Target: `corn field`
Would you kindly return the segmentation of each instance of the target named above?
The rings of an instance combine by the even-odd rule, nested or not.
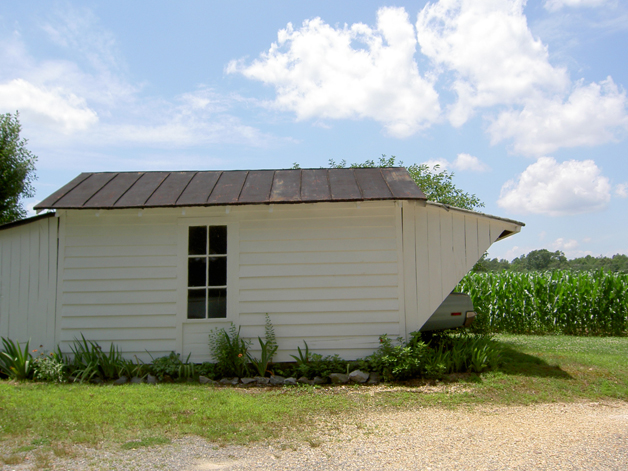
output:
[[[456,290],[470,295],[478,315],[474,328],[479,331],[524,334],[535,334],[558,333],[573,335],[612,335],[619,336],[628,334],[628,274],[606,272],[602,270],[594,272],[578,272],[565,270],[534,272],[469,273],[460,283]]]

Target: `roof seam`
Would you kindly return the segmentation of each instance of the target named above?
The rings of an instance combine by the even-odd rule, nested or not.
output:
[[[138,172],[140,175],[116,200],[115,200],[111,206],[115,208],[115,206],[121,198],[123,198],[125,194],[129,192],[131,188],[133,188],[136,183],[147,173],[144,172]]]
[[[219,171],[219,175],[209,193],[205,201],[207,203],[208,203],[211,196],[218,185],[219,182],[225,172],[223,171]]]
[[[86,200],[82,203],[83,208],[99,191],[100,191],[112,181],[120,174],[119,173],[115,174],[112,174],[114,175],[110,178],[99,188]]]
[[[161,180],[161,181],[150,194],[145,200],[142,206],[143,207],[145,207],[148,202],[153,195],[163,184],[170,176],[172,173],[173,172],[169,172],[165,175],[167,176]]]
[[[79,186],[82,183],[88,180],[94,174],[88,172],[86,177],[77,183],[71,188],[69,188],[66,192],[59,196],[51,206],[52,208],[56,204],[64,197]]]
[[[194,172],[194,173],[187,183],[181,191],[175,200],[174,203],[175,207],[177,205],[178,201],[187,188],[198,173],[199,172]]]
[[[353,168],[355,169],[352,169],[352,174],[357,187],[360,193],[360,195],[363,200],[366,199],[364,195],[364,192],[361,186],[357,177],[356,172],[357,169]]]
[[[397,197],[390,186],[384,174],[381,167],[377,170],[379,170],[379,173],[384,181],[393,198],[395,198]]]

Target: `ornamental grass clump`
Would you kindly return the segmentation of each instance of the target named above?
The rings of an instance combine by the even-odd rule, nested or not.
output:
[[[120,372],[126,369],[126,361],[122,356],[117,347],[112,342],[108,352],[104,352],[99,344],[94,341],[88,341],[81,333],[81,340],[75,338],[73,342],[70,346],[72,353],[72,358],[68,362],[69,374],[74,377],[76,381],[81,382],[90,381],[97,378],[104,380],[116,379],[120,376]]]
[[[10,339],[2,337],[3,350],[0,354],[0,371],[5,375],[13,379],[21,380],[33,378],[33,359],[29,349],[29,342],[27,341],[22,348],[18,342],[14,342]]]

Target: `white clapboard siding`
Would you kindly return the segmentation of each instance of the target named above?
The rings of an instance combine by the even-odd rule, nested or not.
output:
[[[410,262],[406,266],[404,271],[406,291],[406,335],[418,330],[424,324],[445,298],[492,244],[499,238],[504,231],[519,232],[520,226],[515,222],[432,203],[424,204],[407,201],[404,205],[404,240],[414,240],[413,246],[406,246],[406,256]]]
[[[144,360],[150,360],[149,354],[161,356],[177,349],[177,277],[179,270],[177,258],[177,216],[174,211],[140,212],[132,211],[70,211],[65,215],[62,228],[63,256],[60,267],[59,322],[59,342],[63,351],[70,351],[71,341],[82,336],[106,348],[113,342],[128,357],[135,355]]]
[[[55,307],[57,264],[57,219],[52,216],[5,229],[0,231],[0,336],[22,343],[30,340],[30,348],[51,351],[55,346],[54,330],[55,322]]]
[[[255,356],[259,351],[258,336],[264,337],[265,313],[270,315],[279,347],[276,360],[290,361],[298,346],[303,347],[304,340],[318,353],[325,355],[337,353],[348,359],[356,358],[375,349],[382,334],[403,335],[403,303],[400,298],[401,247],[398,238],[401,226],[400,207],[394,202],[370,202],[366,203],[329,203],[239,208],[228,215],[238,221],[238,323],[241,327],[241,335],[252,340],[251,350]],[[205,325],[197,322],[183,323],[183,353],[199,361],[209,359],[208,336],[210,329],[222,325],[215,320]]]

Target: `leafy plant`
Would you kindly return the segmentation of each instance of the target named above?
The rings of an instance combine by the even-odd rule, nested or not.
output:
[[[247,353],[251,342],[240,337],[240,328],[238,328],[232,322],[227,332],[224,328],[216,328],[211,331],[209,335],[209,343],[210,353],[217,364],[217,369],[221,375],[243,377],[247,375],[247,362],[248,358]]]
[[[172,351],[169,355],[156,358],[153,358],[150,354],[152,362],[148,369],[148,370],[162,382],[167,376],[174,380],[179,378],[186,379],[194,376],[196,372],[193,365],[189,361],[191,354],[189,354],[185,361],[182,361],[179,354]]]
[[[305,365],[309,364],[310,358],[310,354],[308,345],[306,341],[304,340],[305,349],[303,352],[300,347],[297,347],[298,355],[299,356],[291,355],[290,356],[296,360],[298,366]]]
[[[259,360],[251,356],[247,351],[247,356],[249,360],[255,368],[259,376],[265,376],[270,362],[272,358],[278,349],[277,345],[272,346],[270,340],[264,341],[258,337],[261,349],[261,357]]]
[[[23,350],[20,346],[19,342],[14,342],[10,339],[2,337],[3,349],[5,351],[0,352],[0,370],[9,377],[13,379],[28,379],[32,377],[33,371],[33,359],[29,349],[29,341],[25,342]]]
[[[38,357],[34,359],[33,368],[34,372],[33,377],[38,380],[51,382],[62,383],[66,381],[65,372],[66,366],[62,356],[51,352],[48,356],[42,354]]]
[[[119,372],[125,370],[126,362],[117,348],[112,342],[108,353],[103,352],[102,348],[94,341],[88,341],[81,333],[81,340],[75,338],[74,341],[70,346],[72,353],[72,358],[68,366],[70,371],[70,375],[74,376],[78,382],[82,382],[89,381],[95,378],[99,378],[105,380],[119,378]]]

